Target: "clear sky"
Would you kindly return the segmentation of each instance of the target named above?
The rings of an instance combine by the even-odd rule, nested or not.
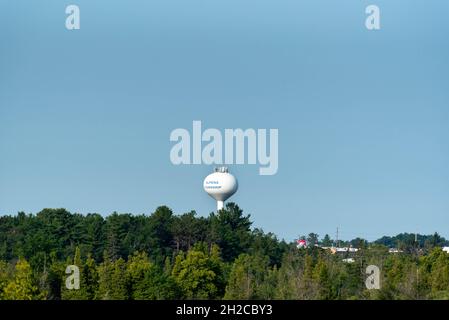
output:
[[[170,162],[170,132],[177,127],[191,130],[192,120],[201,120],[204,128],[279,128],[279,170],[275,176],[259,176],[258,165],[229,166],[239,180],[240,189],[231,199],[252,215],[253,224],[288,240],[310,232],[334,236],[337,225],[344,240],[360,236],[370,240],[400,232],[439,233],[449,238],[449,0],[412,1],[370,0],[119,0],[28,1],[18,0],[0,0],[0,214],[35,213],[46,207],[63,207],[73,212],[109,214],[113,212],[150,213],[159,205],[167,205],[180,214],[194,209],[204,217],[215,209],[215,202],[202,190],[202,180],[213,168],[205,165],[175,166]],[[368,31],[365,27],[365,7],[374,3],[381,8],[381,31]],[[81,11],[81,30],[69,31],[65,28],[65,6],[78,4]]]

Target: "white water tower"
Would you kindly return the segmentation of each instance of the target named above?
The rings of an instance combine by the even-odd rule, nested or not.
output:
[[[237,180],[233,175],[229,173],[227,167],[218,167],[220,168],[215,168],[215,172],[211,174],[206,177],[203,183],[204,190],[213,198],[217,201],[217,211],[221,210],[224,206],[224,202],[229,198],[236,192],[238,188],[238,184]]]

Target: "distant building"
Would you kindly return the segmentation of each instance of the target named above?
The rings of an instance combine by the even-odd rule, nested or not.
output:
[[[302,239],[298,239],[300,240],[297,240],[297,247],[298,249],[302,248],[306,248],[307,246],[306,240]]]
[[[334,254],[350,253],[354,253],[358,251],[359,250],[358,248],[348,247],[341,247],[343,248],[335,247],[321,247],[321,248],[326,250],[330,250],[331,253]]]
[[[447,253],[449,253],[449,247],[444,247],[441,249]]]

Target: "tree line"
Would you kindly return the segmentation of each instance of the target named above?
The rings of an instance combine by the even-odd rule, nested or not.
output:
[[[20,213],[14,216],[0,216],[0,299],[20,299],[83,300],[106,299],[124,300],[169,299],[449,299],[449,255],[440,248],[448,242],[437,234],[419,237],[419,241],[411,241],[411,234],[402,234],[392,238],[384,237],[372,243],[360,238],[349,241],[342,241],[342,245],[356,245],[360,250],[352,255],[353,262],[344,261],[347,256],[338,255],[314,245],[301,249],[257,228],[251,228],[252,222],[235,203],[228,203],[225,209],[201,218],[193,211],[177,216],[166,206],[158,207],[152,215],[112,214],[105,218],[98,214],[73,214],[64,209],[45,209],[35,215]],[[381,289],[369,291],[365,285],[367,265],[377,265],[381,271]],[[77,266],[80,272],[80,285],[78,290],[69,290],[66,286],[66,268],[69,264]],[[311,233],[306,237],[309,243],[330,246],[335,242],[326,234],[321,241],[317,234]],[[401,247],[401,252],[392,254],[387,251],[389,246]]]

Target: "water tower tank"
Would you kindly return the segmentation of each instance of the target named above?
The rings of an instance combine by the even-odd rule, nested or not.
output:
[[[238,184],[237,180],[233,175],[229,173],[227,167],[220,167],[215,169],[215,172],[207,176],[204,181],[203,186],[205,191],[213,198],[217,201],[217,210],[221,210],[224,206],[224,202],[229,198],[236,192],[238,188]]]

